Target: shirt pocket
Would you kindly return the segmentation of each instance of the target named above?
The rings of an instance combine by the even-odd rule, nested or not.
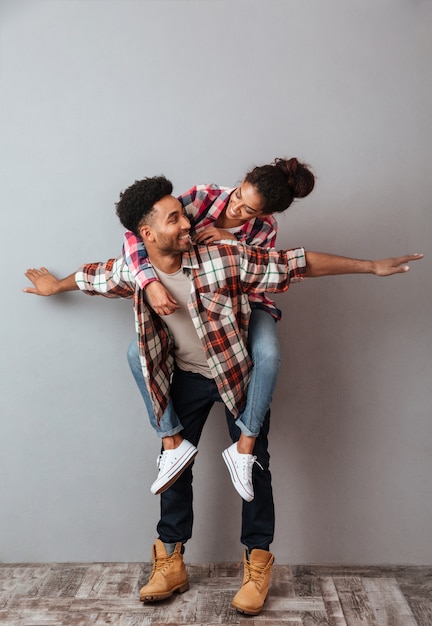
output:
[[[233,309],[232,301],[229,289],[226,286],[209,293],[199,293],[201,302],[206,311],[207,317],[210,321],[221,321],[228,317],[232,317]]]

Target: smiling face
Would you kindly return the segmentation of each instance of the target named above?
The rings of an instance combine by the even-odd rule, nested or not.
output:
[[[262,197],[253,185],[249,182],[243,181],[239,187],[233,191],[228,204],[226,208],[225,215],[226,220],[231,221],[237,225],[246,222],[263,214],[264,207],[265,203]]]
[[[147,218],[146,223],[141,226],[139,230],[141,236],[149,252],[153,250],[160,255],[174,255],[179,254],[190,249],[191,245],[190,230],[190,221],[186,216],[183,208],[180,202],[174,196],[164,196],[162,199],[155,203],[153,209]]]

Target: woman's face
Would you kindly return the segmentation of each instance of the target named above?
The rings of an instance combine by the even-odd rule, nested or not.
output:
[[[233,191],[226,209],[225,216],[230,220],[244,223],[263,214],[264,205],[264,201],[262,197],[251,183],[243,181],[240,186]]]

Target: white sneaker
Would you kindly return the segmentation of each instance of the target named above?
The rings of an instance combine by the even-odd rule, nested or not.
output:
[[[254,492],[252,480],[252,471],[254,463],[258,463],[262,470],[262,466],[256,461],[257,457],[250,454],[242,454],[237,451],[237,443],[233,443],[232,445],[222,452],[223,458],[229,470],[234,487],[243,499],[248,502],[252,501],[254,498]]]
[[[151,492],[154,494],[160,494],[171,486],[189,465],[191,464],[198,452],[197,448],[187,440],[183,440],[177,448],[163,451],[157,458],[157,465],[159,470],[157,478],[151,486]]]

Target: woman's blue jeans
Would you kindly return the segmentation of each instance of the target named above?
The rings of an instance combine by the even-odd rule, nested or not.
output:
[[[269,313],[259,308],[252,308],[249,326],[249,349],[254,364],[247,392],[247,399],[245,408],[236,421],[237,426],[245,435],[257,437],[263,424],[266,413],[269,409],[277,379],[280,365],[280,353],[275,320]],[[148,390],[144,380],[136,340],[130,344],[128,351],[128,361],[133,375],[143,398],[152,426],[160,438],[176,434],[184,428],[175,411],[171,400],[158,426],[154,413]]]
[[[267,411],[259,434],[255,441],[254,452],[263,469],[254,463],[253,471],[254,499],[250,502],[242,501],[242,516],[241,543],[251,550],[256,547],[268,551],[274,535],[275,514],[270,472],[269,468],[268,435],[270,420],[270,411]],[[179,415],[184,428],[183,434],[186,439],[197,446],[204,426],[214,402],[222,402],[215,381],[198,374],[183,371],[175,368],[171,388],[171,395],[175,411]],[[193,518],[192,465],[190,465],[175,482],[172,486],[161,494],[161,516],[157,527],[159,538],[165,543],[185,543],[192,535]],[[226,410],[226,418],[230,436],[233,442],[239,439],[240,431],[232,415]]]

